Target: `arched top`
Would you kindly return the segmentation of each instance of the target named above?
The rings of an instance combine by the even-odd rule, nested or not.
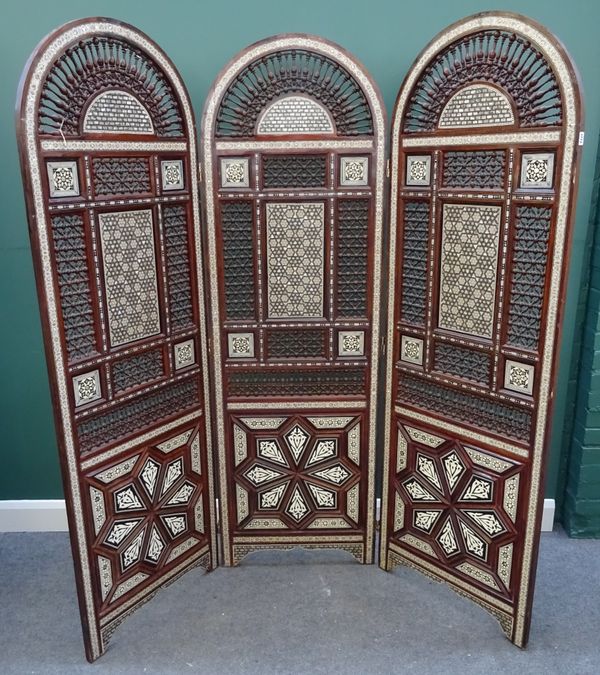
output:
[[[493,109],[498,117],[489,124],[466,119],[455,118],[452,128],[463,128],[471,126],[501,126],[509,124],[508,105],[513,109],[516,117],[513,124],[522,128],[561,127],[564,123],[565,112],[564,108],[565,94],[561,83],[567,77],[567,60],[559,43],[552,35],[532,21],[514,14],[484,13],[461,21],[439,34],[419,56],[401,91],[403,114],[401,129],[403,133],[430,132],[450,125],[442,123],[452,101],[459,102],[454,97],[462,91],[464,104],[467,93],[472,94],[467,106],[472,112],[474,103],[485,116]],[[492,106],[485,103],[488,96],[495,99]]]
[[[41,45],[33,57],[48,62],[42,78],[37,118],[38,134],[70,137],[79,137],[86,133],[122,133],[147,134],[162,137],[183,137],[186,133],[181,102],[174,89],[172,79],[157,62],[167,59],[149,39],[147,50],[126,25],[110,20],[102,19],[71,23],[62,28],[59,35],[54,34]],[[100,24],[106,27],[106,32],[100,35],[97,29]],[[136,116],[130,116],[135,107]]]
[[[318,105],[333,121],[333,130],[327,130],[322,118],[315,131],[308,131],[309,123],[292,122],[291,126],[275,132],[280,134],[335,133],[340,136],[375,135],[372,104],[360,80],[365,79],[365,71],[340,48],[319,38],[298,35],[270,39],[254,45],[233,60],[217,80],[215,89],[219,92],[214,133],[219,138],[251,137],[259,133],[272,133],[259,130],[259,122],[264,120],[266,110],[281,100],[281,106],[291,99],[296,103],[301,103],[308,116],[315,114]],[[297,105],[295,111],[301,111]]]

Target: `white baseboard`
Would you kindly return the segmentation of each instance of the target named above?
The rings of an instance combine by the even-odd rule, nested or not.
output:
[[[0,502],[0,532],[15,532],[68,531],[65,500],[7,500]]]
[[[67,531],[67,520],[64,500],[6,500],[0,502],[0,532],[18,532]],[[553,527],[555,511],[555,499],[545,499],[543,511],[541,532],[552,531]],[[379,521],[380,515],[381,501],[378,497],[376,504],[376,517]]]

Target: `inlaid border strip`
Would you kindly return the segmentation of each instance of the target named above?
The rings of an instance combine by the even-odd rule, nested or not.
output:
[[[216,143],[216,151],[227,151],[231,150],[240,151],[274,150],[339,149],[372,149],[374,146],[374,142],[369,140],[345,140],[332,139],[330,140],[313,140],[291,141],[233,141],[221,140]]]
[[[465,145],[504,145],[508,144],[556,142],[560,141],[560,131],[547,131],[543,132],[529,131],[520,131],[522,132],[508,133],[472,134],[452,136],[432,136],[404,137],[401,142],[402,147],[407,148],[422,147]],[[395,144],[396,140],[394,137],[393,141]]]
[[[165,141],[161,142],[151,141],[146,142],[140,141],[89,141],[67,140],[62,141],[48,140],[41,140],[41,147],[43,151],[79,151],[83,152],[96,150],[101,151],[113,150],[124,151],[143,151],[147,152],[156,151],[183,152],[188,150],[188,142],[182,142]]]

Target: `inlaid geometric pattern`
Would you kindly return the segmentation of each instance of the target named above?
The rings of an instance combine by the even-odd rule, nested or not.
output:
[[[452,96],[444,108],[440,117],[439,128],[455,128],[512,125],[514,121],[514,116],[511,104],[507,96],[496,88],[482,84],[476,84],[461,89]]]
[[[309,418],[297,416],[277,419],[276,425],[267,417],[262,429],[256,423],[259,418],[241,418],[234,423],[236,456],[235,480],[236,484],[237,521],[242,529],[335,529],[357,527],[359,509],[357,482],[360,457],[360,432],[356,417],[330,418]],[[328,516],[335,515],[336,520],[322,520],[324,514]]]
[[[147,210],[98,214],[102,246],[104,275],[106,287],[107,309],[111,345],[114,347],[156,334],[160,332],[160,324],[152,211]]]
[[[431,179],[431,155],[408,155],[406,159],[406,175],[405,182],[407,186],[429,186]]]
[[[235,187],[240,188],[249,187],[249,162],[248,158],[231,158],[222,158],[220,163],[221,171],[221,186],[225,188]]]
[[[338,352],[339,356],[364,356],[364,331],[340,331],[338,334]]]
[[[323,316],[324,254],[324,203],[295,203],[267,203],[266,208],[268,285],[268,314],[270,318],[306,318]]]
[[[100,399],[102,396],[99,372],[97,369],[90,372],[84,373],[73,377],[73,386],[75,398],[75,407]]]
[[[429,560],[453,573],[466,573],[481,584],[506,596],[510,595],[510,575],[499,574],[496,562],[500,550],[504,559],[513,553],[508,544],[515,541],[514,516],[518,501],[518,481],[515,488],[510,487],[520,477],[518,464],[504,460],[497,462],[495,455],[470,448],[468,453],[459,441],[440,438],[436,447],[424,442],[415,432],[420,430],[400,424],[398,432],[407,447],[407,461],[399,465],[395,480],[396,512],[393,538],[413,549],[426,554]],[[510,496],[510,502],[498,507],[492,496],[503,491]],[[504,568],[510,565],[510,559],[503,563]],[[423,439],[429,434],[423,431]]]
[[[95,550],[99,552],[99,570],[102,600],[110,605],[130,591],[148,576],[147,572],[158,572],[176,559],[203,543],[205,530],[200,457],[200,442],[197,430],[193,429],[182,434],[178,434],[157,446],[145,448],[141,453],[139,449],[130,459],[87,475],[93,521],[95,525]]]
[[[326,134],[334,132],[333,124],[330,116],[325,107],[307,96],[287,96],[276,101],[266,108],[258,121],[256,134],[272,135],[285,134]]]
[[[443,204],[443,222],[440,273],[439,312],[438,325],[443,328],[482,337],[491,338],[493,333],[498,252],[501,212],[501,207],[466,204],[447,204]]]
[[[254,357],[254,333],[228,333],[228,354],[230,358],[250,358]]]
[[[126,91],[104,91],[96,97],[89,106],[85,115],[83,126],[84,132],[89,133],[99,132],[117,134],[121,133],[130,134],[154,134],[154,129],[150,115],[143,105],[133,96]]]
[[[161,177],[162,191],[179,190],[185,189],[184,181],[183,160],[166,160],[161,162]]]
[[[552,189],[553,181],[554,153],[522,153],[520,187],[524,189]]]
[[[400,360],[421,365],[423,362],[423,347],[424,343],[422,339],[410,336],[402,335],[401,337],[400,356]]]
[[[369,180],[369,174],[368,157],[350,156],[352,157],[340,157],[340,185],[345,186],[364,186],[368,184]]]
[[[193,339],[189,339],[175,344],[173,348],[174,354],[174,360],[175,370],[178,370],[196,363],[195,352],[195,344]]]
[[[49,193],[51,198],[58,198],[63,197],[76,196],[80,194],[78,171],[77,161],[52,161],[46,163],[49,185]]]
[[[505,367],[504,384],[505,388],[525,394],[532,395],[533,391],[534,377],[535,366],[507,359],[505,362]]]

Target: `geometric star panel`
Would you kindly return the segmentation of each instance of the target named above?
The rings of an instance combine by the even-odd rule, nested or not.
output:
[[[500,229],[501,207],[463,204],[443,204],[442,247],[440,269],[439,327],[487,338],[492,338],[495,303],[496,275]]]
[[[471,448],[466,449],[457,439],[442,438],[435,446],[427,442],[429,432],[400,424],[406,435],[402,437],[407,445],[407,462],[399,465],[394,482],[396,498],[393,542],[406,547],[413,552],[425,553],[431,563],[452,574],[467,574],[480,584],[510,599],[509,578],[498,571],[498,556],[502,556],[502,571],[506,571],[512,563],[512,543],[516,542],[515,516],[518,500],[520,468],[518,463],[495,459],[494,455]],[[510,501],[503,503],[495,497],[497,493],[510,494]]]
[[[103,257],[103,265],[106,288],[108,319],[111,345],[114,347],[159,333],[161,328],[160,324],[152,210],[137,211],[99,214],[98,219],[100,228]]]
[[[97,526],[94,548],[99,554],[103,600],[109,607],[138,587],[144,579],[134,584],[130,582],[151,567],[153,572],[162,572],[172,561],[192,552],[204,543],[204,492],[202,480],[197,470],[199,433],[196,427],[182,433],[177,433],[158,443],[137,449],[127,460],[90,471],[86,477],[90,492],[91,506]],[[158,446],[169,447],[169,452],[165,451]]]
[[[236,533],[264,529],[312,530],[327,529],[356,529],[358,524],[358,468],[355,461],[360,452],[360,439],[354,432],[358,429],[357,416],[329,418],[295,415],[276,419],[265,417],[263,425],[255,414],[252,418],[242,417],[234,418],[232,423],[237,431],[239,443],[243,442],[247,455],[237,463],[234,476],[238,528]]]
[[[266,203],[268,285],[268,317],[273,318],[318,318],[323,316],[324,256],[324,221],[325,207],[324,203]]]

